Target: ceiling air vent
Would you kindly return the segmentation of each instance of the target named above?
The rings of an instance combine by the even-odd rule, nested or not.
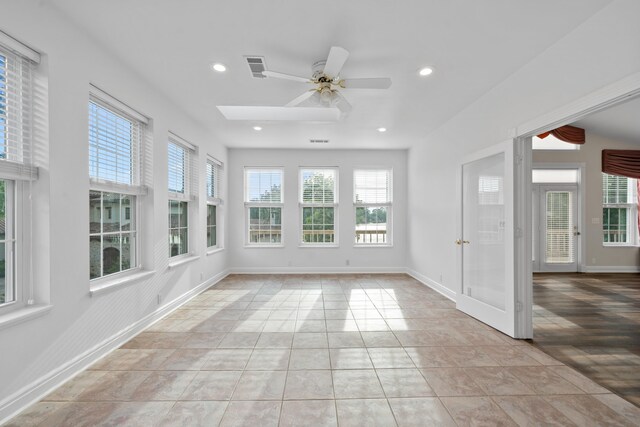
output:
[[[245,56],[251,73],[254,78],[265,78],[265,76],[261,73],[267,69],[265,64],[264,57],[258,56]]]
[[[329,143],[329,140],[327,139],[310,139],[309,142],[313,144],[325,144]]]

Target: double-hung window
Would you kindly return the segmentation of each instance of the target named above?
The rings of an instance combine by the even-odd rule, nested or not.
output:
[[[91,86],[88,108],[89,175],[90,179],[89,206],[89,221],[90,279],[94,281],[101,278],[140,268],[138,221],[138,208],[141,198],[145,193],[143,174],[143,149],[145,129],[148,121],[145,117],[98,89]]]
[[[356,169],[354,173],[354,195],[355,217],[355,245],[391,245],[392,241],[392,169]]]
[[[194,198],[194,192],[197,185],[195,181],[195,169],[193,165],[196,147],[176,135],[169,133],[168,150],[168,189],[169,195],[168,199],[169,221],[169,258],[190,253],[189,223],[190,203]]]
[[[247,167],[244,171],[244,189],[247,238],[246,243],[252,246],[281,246],[283,242],[282,235],[283,185],[283,168],[261,168]]]
[[[206,170],[207,211],[206,234],[207,244],[207,248],[212,249],[221,247],[218,230],[219,218],[219,210],[222,203],[220,189],[222,170],[222,163],[212,157],[207,157]]]
[[[638,199],[637,181],[636,179],[602,173],[603,197],[603,243],[608,246],[627,246],[636,245],[638,241]]]
[[[300,168],[299,196],[301,220],[301,245],[329,245],[334,246],[338,243],[337,228],[337,221],[338,199],[337,188],[338,168]]]
[[[32,163],[32,143],[33,75],[39,56],[28,48],[11,39],[12,46],[0,44],[0,307],[23,300],[28,303],[33,299],[29,284],[29,256],[31,214],[28,203],[21,202],[29,198],[31,183],[37,179],[37,170]]]

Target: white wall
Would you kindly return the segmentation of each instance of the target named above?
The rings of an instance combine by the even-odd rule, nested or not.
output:
[[[633,144],[615,140],[587,132],[585,136],[586,142],[577,150],[560,151],[556,150],[534,150],[533,155],[533,163],[585,163],[585,176],[584,189],[585,199],[583,205],[585,209],[585,223],[582,228],[582,237],[586,242],[586,252],[583,262],[586,266],[587,271],[636,271],[640,265],[640,247],[616,247],[603,245],[602,218],[602,181],[601,154],[603,149],[619,149],[636,150],[640,148],[640,143]],[[592,219],[596,219],[599,223],[593,223]]]
[[[305,272],[372,271],[402,271],[405,266],[406,218],[407,189],[406,180],[406,151],[344,150],[257,150],[231,149],[229,153],[229,197],[228,210],[229,264],[232,271],[257,272],[296,271]],[[339,204],[338,211],[339,247],[321,248],[299,247],[298,171],[300,166],[337,166],[339,170]],[[284,167],[284,187],[283,230],[284,248],[265,248],[245,247],[245,226],[243,196],[243,170],[244,166],[275,166]],[[353,170],[358,167],[370,167],[393,168],[393,247],[355,247],[353,242],[355,218],[353,203]]]
[[[640,12],[640,2],[629,0],[619,0],[613,2],[450,120],[411,149],[408,159],[409,193],[408,222],[408,267],[421,275],[441,284],[452,291],[456,291],[455,274],[456,205],[454,184],[459,161],[466,154],[508,139],[508,131],[545,113],[563,106],[634,73],[640,72],[640,27],[636,22]]]
[[[49,122],[48,147],[40,148],[38,164],[42,174],[36,193],[34,270],[38,288],[44,290],[38,302],[47,302],[46,290],[50,290],[51,311],[45,315],[0,329],[0,421],[25,402],[19,400],[21,389],[35,386],[69,362],[155,311],[164,304],[184,294],[204,281],[224,271],[226,266],[226,250],[205,257],[205,214],[204,196],[198,199],[196,216],[200,238],[196,241],[195,251],[203,256],[196,261],[168,271],[166,139],[169,129],[200,147],[199,170],[201,178],[205,170],[204,156],[209,153],[226,163],[226,149],[155,89],[81,32],[44,1],[3,2],[0,15],[0,28],[46,55],[39,71],[48,79],[48,104]],[[89,247],[87,106],[90,81],[152,119],[153,145],[153,186],[144,203],[142,256],[145,267],[156,271],[151,278],[92,296],[89,292]],[[199,195],[205,195],[204,179],[199,180]]]

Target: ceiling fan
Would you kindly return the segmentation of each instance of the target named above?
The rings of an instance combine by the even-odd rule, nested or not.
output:
[[[352,107],[339,90],[344,89],[388,89],[391,84],[391,78],[364,78],[342,79],[340,73],[349,55],[348,51],[343,48],[335,46],[330,49],[328,59],[313,63],[312,70],[312,76],[308,78],[272,71],[263,71],[263,75],[270,78],[278,78],[311,84],[315,86],[294,99],[283,107],[259,106],[221,106],[217,107],[228,120],[291,120],[314,121],[335,121],[340,119],[341,115],[350,111]]]

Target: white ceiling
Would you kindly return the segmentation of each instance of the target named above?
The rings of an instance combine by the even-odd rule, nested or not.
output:
[[[588,132],[597,134],[615,140],[631,143],[640,144],[640,97],[637,97],[623,103],[618,104],[596,113],[590,115],[572,124],[572,125],[583,128]]]
[[[428,134],[612,1],[610,0],[401,0],[326,0],[317,2],[296,0],[82,0],[51,0],[61,11],[194,118],[215,133],[218,140],[230,147],[318,148],[308,143],[309,138],[328,138],[331,142],[321,148],[406,148],[418,143]],[[242,55],[263,55],[270,70],[310,77],[312,62],[326,58],[330,46],[344,46],[351,54],[340,77],[392,77],[391,89],[384,91],[366,90],[342,92],[354,107],[348,116],[338,123],[226,122],[215,105],[265,105],[282,106],[305,90],[306,84],[273,79],[253,79]],[[417,70],[424,65],[431,65],[436,71],[428,78],[417,77]],[[214,73],[209,67],[214,61],[227,64],[228,71],[223,74]],[[382,126],[389,129],[383,135],[375,130]],[[260,133],[252,129],[257,123],[264,128]]]

